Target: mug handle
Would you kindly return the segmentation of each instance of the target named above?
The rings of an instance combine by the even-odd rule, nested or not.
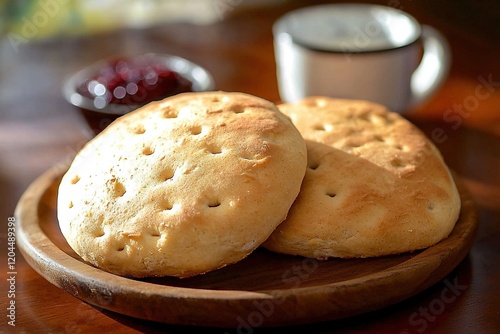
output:
[[[449,72],[451,65],[451,50],[445,37],[437,30],[427,25],[422,25],[423,54],[421,62],[413,74],[411,80],[411,91],[410,108],[415,107],[429,99],[441,86],[444,82]]]

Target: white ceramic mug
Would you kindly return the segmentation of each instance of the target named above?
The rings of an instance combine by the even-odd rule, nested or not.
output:
[[[450,65],[450,52],[446,39],[432,27],[420,25],[417,20],[407,13],[391,7],[367,4],[330,4],[302,8],[286,14],[275,23],[273,29],[278,82],[282,102],[294,102],[308,96],[319,95],[341,98],[362,99],[380,103],[397,112],[403,112],[424,102],[436,92],[446,78]]]

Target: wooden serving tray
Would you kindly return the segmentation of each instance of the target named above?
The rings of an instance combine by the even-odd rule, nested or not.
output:
[[[247,258],[237,263],[203,275],[185,279],[169,277],[136,280],[117,276],[96,268],[82,261],[67,244],[59,229],[56,214],[57,189],[64,170],[60,168],[54,168],[41,175],[24,193],[16,207],[18,245],[24,257],[33,268],[48,281],[85,302],[116,312],[138,318],[173,324],[226,327],[249,326],[253,327],[293,325],[339,319],[374,310],[399,302],[422,291],[441,280],[461,262],[471,248],[477,227],[477,215],[475,205],[469,193],[456,176],[462,202],[461,215],[454,229],[448,238],[425,250],[400,255],[366,259],[332,259],[324,261],[277,254],[259,248]]]

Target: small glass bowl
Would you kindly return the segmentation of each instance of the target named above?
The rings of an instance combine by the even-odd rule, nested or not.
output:
[[[188,80],[190,83],[189,91],[209,91],[214,89],[214,82],[210,73],[202,67],[186,59],[174,55],[150,53],[131,57],[118,57],[100,60],[86,67],[72,75],[65,81],[62,90],[64,98],[71,104],[80,110],[88,125],[95,134],[99,133],[117,118],[146,104],[152,101],[147,101],[143,103],[101,103],[96,103],[96,99],[86,95],[81,90],[82,85],[96,76],[104,68],[112,66],[117,60],[130,61],[134,62],[138,60],[151,64],[155,64],[174,72],[181,77],[182,80]],[[155,100],[178,94],[174,91],[164,96],[157,97]]]

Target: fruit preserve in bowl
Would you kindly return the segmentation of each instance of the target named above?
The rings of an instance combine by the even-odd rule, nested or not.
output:
[[[183,58],[177,56],[161,54],[145,54],[137,56],[117,57],[101,60],[81,70],[68,78],[65,82],[63,88],[63,94],[66,100],[81,111],[89,126],[95,134],[99,133],[108,125],[117,118],[150,102],[185,92],[213,90],[214,86],[212,76],[202,67]]]

